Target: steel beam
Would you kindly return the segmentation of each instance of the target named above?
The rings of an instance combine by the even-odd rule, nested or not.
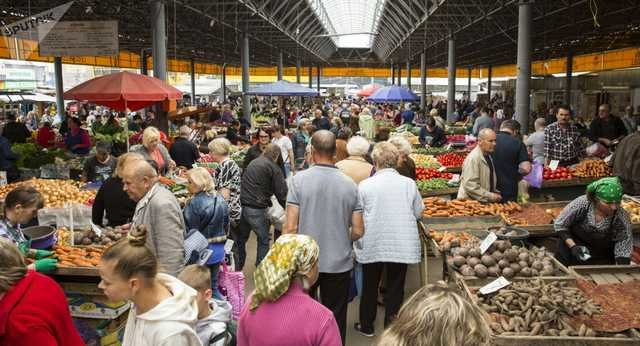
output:
[[[195,62],[193,58],[191,58],[190,61],[190,68],[191,88],[191,103],[194,107],[195,106],[197,105],[196,99],[195,84]]]
[[[455,107],[456,76],[455,44],[454,36],[450,36],[448,43],[448,77],[447,118],[447,122],[451,123],[455,121],[454,117]]]
[[[151,4],[152,44],[152,52],[154,77],[164,81],[166,80],[167,58],[166,26],[165,5],[163,1],[159,0],[154,0]]]
[[[250,77],[249,72],[249,62],[250,57],[249,50],[249,37],[247,33],[243,33],[242,38],[241,52],[242,60],[242,99],[243,115],[246,120],[252,121],[251,116],[251,110],[250,97],[247,93],[249,90]]]
[[[492,65],[489,65],[488,68],[488,72],[487,91],[488,99],[489,101],[491,100],[492,82]]]
[[[568,105],[572,104],[571,103],[571,86],[572,82],[573,62],[573,52],[570,48],[566,59],[566,72],[565,95],[565,103]]]
[[[65,116],[65,108],[63,95],[64,93],[63,85],[63,81],[62,62],[61,57],[54,57],[54,76],[55,80],[56,102],[56,108],[57,114],[61,122]]]
[[[532,8],[532,1],[528,0],[520,0],[519,4],[517,54],[517,70],[516,93],[516,105],[515,110],[516,120],[520,123],[523,133],[529,133],[530,92],[531,64],[531,30]]]
[[[425,111],[426,113],[426,96],[427,80],[426,51],[422,51],[420,58],[421,88],[421,95],[420,106],[421,110]]]

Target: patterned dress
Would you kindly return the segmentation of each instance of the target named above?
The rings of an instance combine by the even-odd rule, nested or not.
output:
[[[237,226],[239,223],[241,215],[240,193],[241,191],[241,171],[238,165],[231,159],[228,158],[222,162],[216,171],[214,176],[216,184],[218,190],[225,188],[230,190],[230,197],[228,201],[229,209],[229,215],[232,226]]]

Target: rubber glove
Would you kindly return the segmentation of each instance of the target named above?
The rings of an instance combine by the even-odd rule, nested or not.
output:
[[[57,269],[57,266],[58,260],[54,259],[46,258],[44,259],[40,259],[35,261],[35,267],[37,272],[44,273],[49,273]]]
[[[591,256],[588,249],[584,246],[580,245],[575,245],[570,249],[573,256],[580,261],[584,261],[588,260]]]
[[[41,250],[35,249],[36,250],[32,250],[35,255],[35,259],[39,260],[47,257],[51,257],[54,253],[55,252],[45,250]]]

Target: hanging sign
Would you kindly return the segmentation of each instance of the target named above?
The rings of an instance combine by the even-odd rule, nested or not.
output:
[[[41,56],[114,56],[118,55],[118,21],[66,21],[59,22],[47,33],[40,37],[39,47]]]
[[[45,36],[48,30],[59,21],[73,3],[72,1],[66,3],[48,10],[26,17],[26,18],[7,25],[3,25],[1,31],[3,37],[10,38],[35,39],[37,30],[39,34],[43,32]]]

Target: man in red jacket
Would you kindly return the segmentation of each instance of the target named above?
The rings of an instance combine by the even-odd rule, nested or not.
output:
[[[54,346],[61,345],[68,346],[85,345],[72,322],[65,295],[59,285],[47,276],[28,270],[25,262],[17,247],[7,239],[0,238],[0,346],[21,345]]]

